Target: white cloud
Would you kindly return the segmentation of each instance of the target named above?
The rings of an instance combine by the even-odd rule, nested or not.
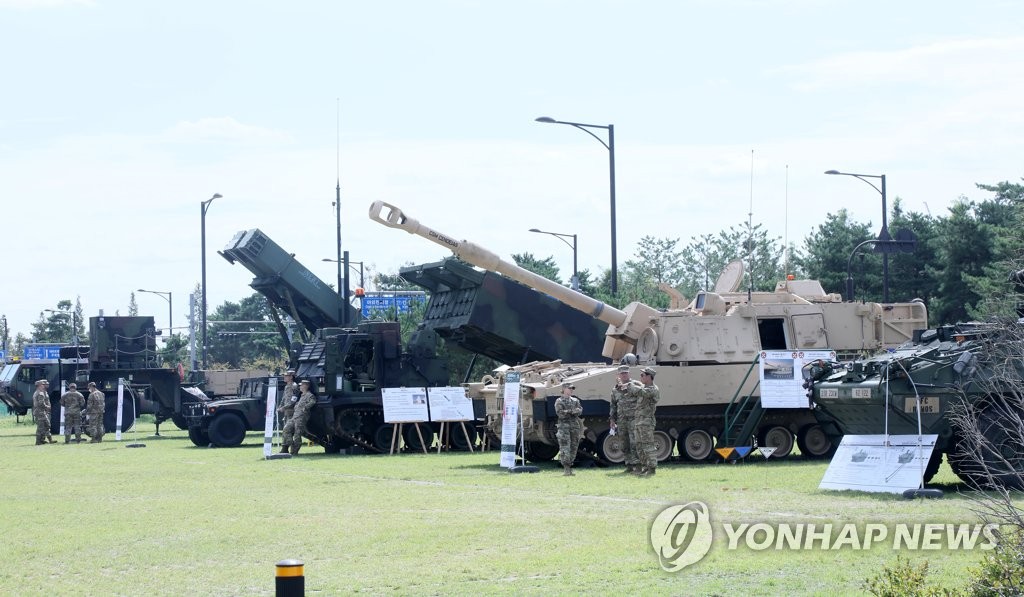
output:
[[[241,123],[230,117],[219,117],[217,118],[204,118],[194,121],[183,121],[179,122],[159,135],[158,140],[175,143],[220,142],[278,144],[292,142],[291,136],[285,132]]]

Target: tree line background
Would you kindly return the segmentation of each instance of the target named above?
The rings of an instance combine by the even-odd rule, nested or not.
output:
[[[610,269],[579,271],[580,292],[619,308],[635,301],[666,309],[671,299],[659,286],[668,284],[690,299],[700,290],[713,288],[718,275],[729,261],[743,259],[746,270],[742,288],[768,292],[787,275],[819,280],[826,292],[845,293],[848,270],[855,287],[855,300],[879,302],[882,297],[882,256],[868,245],[851,258],[852,250],[861,242],[878,237],[879,223],[854,221],[845,209],[832,213],[797,245],[784,246],[781,237],[770,235],[761,224],[742,222],[715,233],[696,234],[688,239],[643,237],[632,256],[619,269],[618,295],[610,294]],[[898,303],[920,297],[928,307],[931,326],[1005,314],[1005,296],[1014,289],[1008,283],[1013,266],[1024,256],[1024,184],[1003,182],[993,185],[977,184],[985,196],[977,199],[962,197],[944,215],[906,211],[897,196],[889,214],[889,231],[908,230],[918,239],[914,252],[890,254],[890,298]],[[226,301],[209,312],[208,352],[211,366],[234,368],[261,367],[278,370],[287,360],[284,344],[276,332],[265,297],[255,292],[237,302]],[[70,342],[75,335],[87,343],[86,322],[80,298],[59,300],[54,308],[42,310],[29,336],[0,329],[12,355],[20,355],[25,343]],[[520,266],[567,286],[572,272],[561,272],[552,256],[541,258],[525,251],[512,257]],[[162,343],[161,356],[166,364],[189,363],[187,334],[173,333]],[[402,280],[397,273],[371,272],[372,290],[422,290]],[[421,309],[398,317],[394,312],[383,316],[401,319],[405,340],[423,318]],[[453,348],[441,347],[453,360],[453,372],[472,358]],[[135,293],[130,295],[125,315],[138,315]],[[236,325],[228,321],[262,322]],[[194,294],[202,296],[198,283]]]

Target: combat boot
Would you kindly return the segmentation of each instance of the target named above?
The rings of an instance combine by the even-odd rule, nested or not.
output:
[[[563,465],[564,469],[563,477],[564,476],[572,476],[575,474],[572,470],[571,465],[565,464],[567,465]]]
[[[70,442],[70,436],[65,436],[64,444],[69,444]]]
[[[292,446],[290,450],[290,454],[293,456],[298,455],[300,447],[301,446]]]
[[[36,445],[43,445],[47,443],[48,442],[37,440],[35,444]]]
[[[289,449],[287,446],[283,445],[282,446],[279,452],[281,454],[287,454],[289,453]]]
[[[651,468],[643,468],[638,474],[638,476],[643,477],[650,477],[655,475],[655,470],[657,469]]]

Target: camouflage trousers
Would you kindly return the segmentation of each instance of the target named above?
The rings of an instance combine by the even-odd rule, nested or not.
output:
[[[88,414],[87,433],[91,438],[91,442],[101,442],[104,432],[103,415],[102,413]]]
[[[639,418],[633,422],[631,437],[633,444],[633,448],[640,467],[647,470],[654,470],[657,465],[656,446],[654,438],[654,423],[645,418]]]
[[[301,446],[303,437],[306,431],[306,421],[298,418],[292,417],[285,426],[282,435],[282,449],[289,448],[290,453],[294,455],[298,453]]]
[[[72,433],[76,433],[76,438],[80,441],[83,430],[82,425],[82,414],[65,411],[65,418],[64,425],[65,439],[69,440]]]
[[[577,423],[563,423],[559,422],[557,426],[556,437],[558,441],[560,452],[560,461],[563,466],[571,466],[576,457],[582,434],[582,426]]]
[[[625,466],[634,468],[639,467],[639,461],[635,451],[633,434],[634,417],[621,417],[616,421],[617,425],[617,434],[620,438],[621,444],[625,459],[624,462]]]
[[[52,439],[50,428],[50,418],[44,414],[41,414],[36,417],[36,443],[37,445],[50,442]]]

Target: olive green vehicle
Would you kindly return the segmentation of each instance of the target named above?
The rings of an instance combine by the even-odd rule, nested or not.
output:
[[[985,324],[960,324],[919,332],[912,341],[892,351],[844,365],[822,362],[804,368],[804,376],[816,409],[815,414],[830,441],[837,442],[842,435],[915,434],[938,435],[936,445],[923,477],[927,483],[937,471],[944,455],[955,473],[974,487],[1001,485],[1024,490],[1024,404],[1021,393],[1024,383],[1024,367],[1019,330],[1012,339],[1005,327]],[[970,427],[957,423],[958,417],[966,417]]]
[[[775,457],[787,456],[797,444],[805,457],[824,457],[833,445],[809,407],[804,409],[765,409],[760,406],[757,361],[762,350],[832,350],[845,359],[901,344],[927,325],[926,307],[920,302],[889,304],[843,302],[839,295],[826,293],[816,280],[780,281],[773,292],[736,292],[743,275],[740,262],[731,263],[712,291],[702,292],[685,307],[662,311],[636,301],[619,310],[523,269],[474,244],[430,229],[392,205],[379,201],[372,204],[368,213],[373,221],[430,239],[470,264],[508,276],[608,324],[602,354],[609,362],[656,368],[656,382],[661,391],[655,436],[659,461],[670,459],[677,445],[681,458],[697,462],[712,458],[715,447],[768,446],[776,448]],[[506,367],[478,382],[466,384],[472,398],[485,402],[488,428],[495,435],[500,431],[504,374],[508,371],[520,372],[527,458],[535,460],[551,459],[558,451],[553,403],[563,382],[573,382],[584,407],[585,441],[603,460],[617,464],[624,460],[619,436],[610,433],[608,417],[610,396],[618,367],[608,362],[570,364],[557,360]]]
[[[185,413],[190,439],[197,446],[233,447],[241,444],[247,431],[264,429],[266,405],[271,380],[278,380],[278,399],[282,396],[284,386],[283,377],[261,376],[241,379],[237,389],[237,395],[213,400],[206,402],[192,404]]]

